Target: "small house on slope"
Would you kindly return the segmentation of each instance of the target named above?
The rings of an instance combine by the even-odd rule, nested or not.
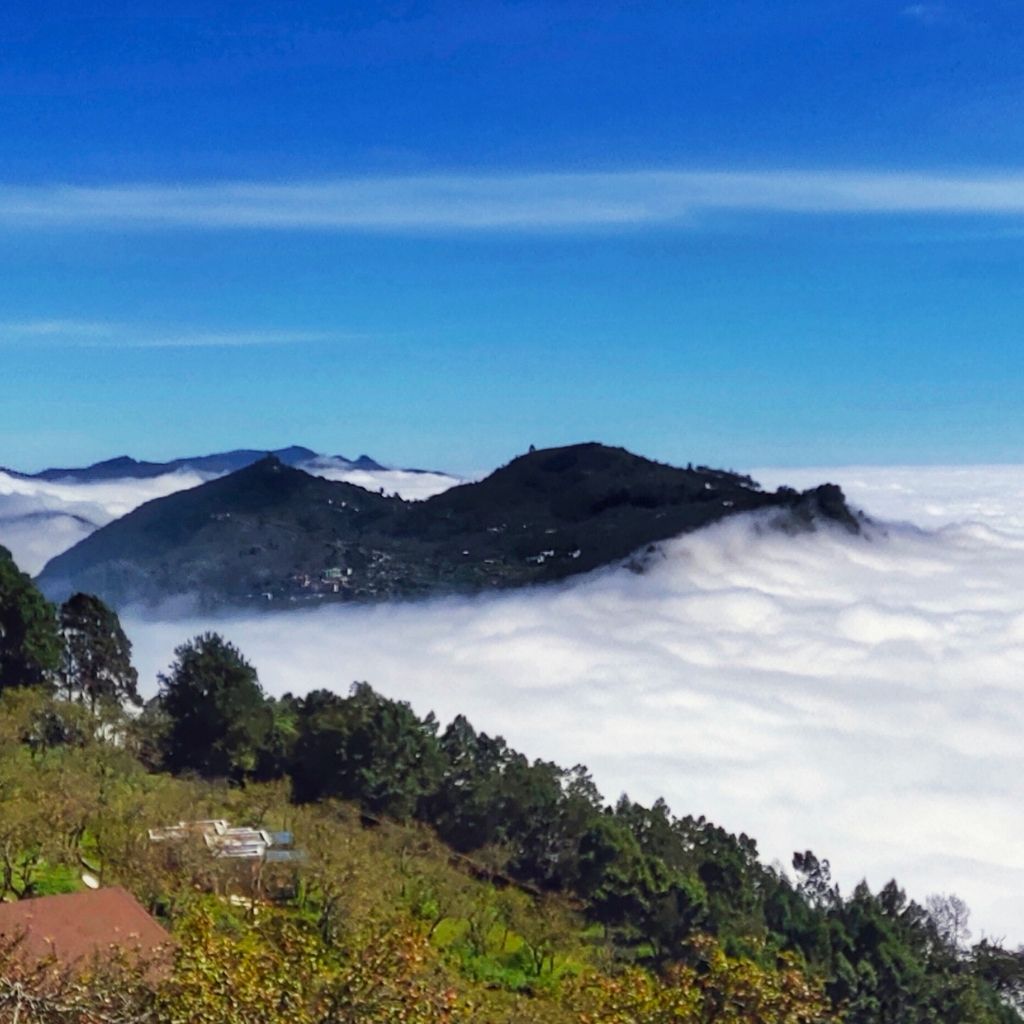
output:
[[[184,844],[202,842],[210,859],[211,870],[197,884],[224,897],[239,896],[251,906],[256,900],[289,898],[295,893],[298,883],[297,869],[305,860],[304,852],[293,847],[294,838],[291,832],[252,828],[247,826],[233,827],[225,819],[203,819],[192,821],[181,821],[174,825],[149,828],[148,835],[151,843],[181,848]]]
[[[6,946],[15,942],[16,956],[35,961],[53,958],[61,968],[84,967],[95,958],[110,954],[150,959],[172,941],[165,929],[153,919],[128,891],[120,887],[110,887],[97,890],[33,898],[10,903],[0,903],[0,941]]]

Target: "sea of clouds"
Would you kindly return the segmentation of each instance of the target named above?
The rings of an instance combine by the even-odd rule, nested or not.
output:
[[[703,813],[728,828],[757,836],[764,859],[788,864],[793,850],[810,848],[829,859],[845,891],[864,876],[875,889],[894,876],[919,900],[934,892],[956,892],[972,905],[974,932],[1024,943],[1024,535],[1024,467],[856,468],[754,471],[767,486],[837,481],[877,522],[863,537],[827,529],[795,536],[768,529],[760,517],[739,518],[666,544],[644,574],[611,569],[559,586],[478,598],[170,622],[125,617],[142,677],[152,693],[156,673],[169,665],[175,645],[204,629],[217,628],[242,649],[272,693],[327,687],[343,691],[357,678],[446,720],[460,712],[532,756],[588,765],[609,799],[624,791],[645,802],[663,794],[677,813]]]

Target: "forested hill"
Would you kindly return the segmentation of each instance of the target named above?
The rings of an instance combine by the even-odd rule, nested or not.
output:
[[[780,509],[789,523],[809,524],[820,518],[856,531],[859,525],[837,485],[824,485],[802,493],[786,488],[766,493],[748,477],[704,467],[676,468],[594,443],[524,454],[478,483],[465,484],[417,504],[309,475],[270,456],[227,477],[147,503],[49,562],[39,579],[48,596],[61,599],[76,589],[96,593],[115,606],[188,598],[205,607],[254,603],[293,606],[328,600],[361,600],[470,591],[556,580],[618,561],[654,543],[749,510]]]
[[[874,891],[864,882],[844,893],[832,879],[829,862],[807,850],[794,852],[791,871],[761,861],[755,840],[665,805],[604,800],[586,769],[533,759],[458,715],[446,727],[360,682],[345,696],[325,690],[270,698],[243,653],[213,632],[180,644],[155,696],[141,708],[130,644],[115,614],[92,595],[78,594],[54,609],[0,547],[0,772],[5,800],[0,822],[0,901],[82,889],[82,867],[106,885],[124,885],[172,930],[176,950],[165,971],[123,961],[79,978],[25,963],[0,941],[0,1021],[59,1024],[217,1021],[227,1024],[757,1024],[1023,1024],[1024,953],[985,936],[971,946],[967,905],[952,893],[914,902],[894,880]],[[266,830],[274,849],[247,863],[213,855],[199,832],[165,825],[215,818]]]

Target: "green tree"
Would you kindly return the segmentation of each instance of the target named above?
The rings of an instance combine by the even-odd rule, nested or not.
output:
[[[575,857],[580,836],[601,811],[601,798],[586,769],[579,765],[568,771],[541,759],[533,762],[511,748],[500,738],[477,732],[463,716],[457,716],[441,736],[440,745],[445,762],[443,778],[423,812],[444,840],[465,853],[489,846],[500,846],[506,854],[506,869],[516,876],[550,888],[566,888],[575,876]]]
[[[839,901],[839,889],[832,881],[829,862],[826,858],[820,860],[809,850],[802,853],[798,851],[793,854],[792,864],[799,878],[798,890],[812,906],[823,909],[836,906]]]
[[[131,661],[132,645],[123,630],[117,614],[95,595],[76,593],[61,606],[59,618],[63,652],[60,674],[62,691],[68,699],[87,702],[94,714],[99,703],[130,703],[138,706],[142,703],[137,690],[138,674]]]
[[[160,675],[159,703],[168,718],[164,755],[165,766],[176,772],[194,771],[206,777],[223,777],[239,780],[252,773],[271,726],[271,715],[255,669],[233,645],[215,633],[206,633],[177,648],[169,673]]]
[[[289,693],[279,699],[268,697],[267,702],[270,724],[264,743],[258,753],[255,775],[258,780],[265,782],[282,779],[287,776],[298,731],[298,713],[299,701]]]
[[[462,852],[476,850],[503,839],[507,823],[503,817],[502,775],[514,753],[510,750],[502,737],[491,737],[484,733],[478,733],[464,715],[457,715],[441,736],[439,742],[444,761],[443,777],[426,808],[426,816],[445,842]]]
[[[302,802],[328,796],[360,802],[367,810],[400,818],[411,817],[423,799],[435,790],[443,767],[432,714],[421,721],[408,704],[381,697],[367,683],[355,683],[348,698],[341,698],[327,691],[313,691],[302,703],[292,761],[292,774],[296,799]]]
[[[7,549],[0,545],[0,687],[52,685],[53,677],[59,667],[61,646],[54,607],[44,598],[28,576],[19,570]]]
[[[971,963],[972,971],[976,977],[989,985],[1007,1005],[1015,1008],[1019,1011],[1024,1011],[1024,946],[1012,951],[1004,948],[998,943],[983,939],[971,950]]]
[[[660,871],[652,870],[655,886],[648,902],[648,908],[643,920],[642,930],[646,938],[655,945],[656,951],[661,959],[678,959],[683,953],[685,944],[699,927],[707,923],[707,895],[703,885],[694,877],[669,872],[659,861]]]
[[[595,820],[581,838],[579,848],[577,890],[588,902],[591,915],[606,927],[636,925],[649,910],[649,898],[655,884],[650,872],[650,864],[632,833],[613,817],[605,816]]]

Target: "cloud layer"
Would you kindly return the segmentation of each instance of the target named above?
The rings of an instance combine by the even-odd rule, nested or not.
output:
[[[387,493],[396,493],[407,500],[424,500],[448,489],[461,481],[455,477],[444,473],[395,469],[369,470],[340,467],[329,460],[318,460],[298,467],[308,472],[330,480],[347,482],[372,491],[383,490]]]
[[[145,679],[168,665],[174,644],[211,625],[221,629],[254,661],[268,690],[344,689],[357,678],[447,719],[460,711],[532,755],[591,765],[606,796],[666,797],[677,812],[705,813],[730,828],[755,834],[765,857],[787,863],[794,849],[810,848],[829,858],[846,889],[865,875],[876,888],[895,875],[919,899],[934,891],[956,891],[973,906],[975,930],[1024,942],[1024,744],[1024,521],[1020,516],[1024,469],[807,470],[809,477],[838,479],[874,513],[922,525],[888,525],[864,539],[827,531],[793,537],[760,529],[758,520],[735,520],[669,544],[645,575],[610,570],[566,586],[479,599],[354,608],[229,620],[128,623]]]
[[[208,478],[196,473],[178,472],[144,480],[117,480],[86,484],[23,479],[0,471],[0,543],[9,549],[20,567],[34,576],[50,558],[72,546],[96,529],[125,514],[144,502],[187,488],[197,486]]]
[[[644,171],[489,174],[441,174],[421,176],[346,178],[293,183],[228,181],[184,184],[114,184],[90,187],[67,185],[31,186],[0,185],[0,225],[19,227],[74,227],[362,231],[414,231],[543,230],[680,224],[715,211],[752,211],[812,214],[878,214],[882,213],[1024,215],[1024,173],[1018,171],[965,174],[790,170],[753,172],[664,170]]]

